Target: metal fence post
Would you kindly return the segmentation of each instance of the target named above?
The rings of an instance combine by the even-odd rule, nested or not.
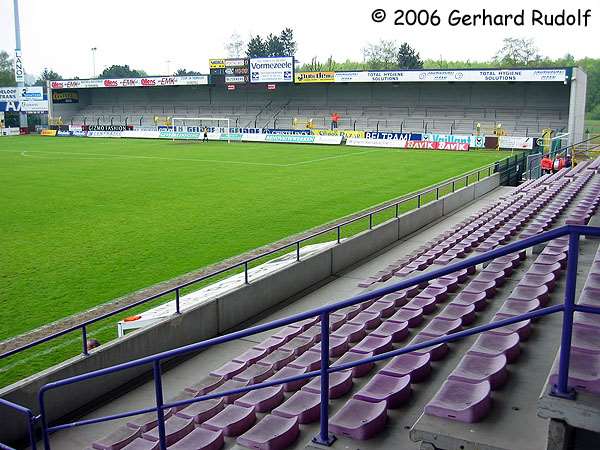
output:
[[[179,314],[180,314],[180,292],[179,288],[176,288],[175,292],[176,296],[176,313]]]
[[[318,435],[313,438],[313,442],[330,447],[337,438],[333,435],[328,432],[329,391],[329,381],[328,377],[329,363],[329,313],[325,312],[320,315],[321,323],[321,348],[320,391],[320,430]]]
[[[81,327],[82,331],[82,340],[83,354],[87,356],[89,354],[87,346],[87,333],[86,326],[84,325]]]
[[[249,284],[248,264],[248,263],[246,260],[244,263],[244,272],[245,284]]]
[[[372,229],[373,223],[373,215],[371,212],[369,215],[369,229]]]
[[[164,421],[163,398],[163,394],[161,374],[160,361],[155,360],[153,364],[153,368],[155,389],[156,398],[157,414],[158,421],[159,441],[159,446],[160,450],[167,450],[166,439],[165,425]]]
[[[337,242],[339,245],[341,238],[340,240],[341,236],[341,228],[338,224],[337,229]]]
[[[436,200],[439,200],[439,187],[436,187]]]
[[[453,179],[452,184],[452,192],[455,192],[455,182]]]
[[[299,240],[296,244],[296,257],[297,261],[300,261],[300,242]]]
[[[417,208],[420,208],[421,206],[421,196],[422,195],[418,194],[417,199]]]
[[[399,203],[396,203],[395,208],[395,217],[398,218],[399,216]]]
[[[567,277],[565,291],[565,296],[563,314],[563,321],[559,364],[558,383],[553,386],[551,390],[551,395],[567,399],[575,399],[576,393],[574,389],[568,387],[568,381],[570,358],[573,322],[573,318],[575,306],[575,296],[579,243],[579,234],[571,232],[569,236],[569,244],[567,266]]]

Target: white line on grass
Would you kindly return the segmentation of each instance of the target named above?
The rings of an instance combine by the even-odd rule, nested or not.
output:
[[[25,157],[32,157],[31,153],[70,155],[87,156],[93,156],[88,158],[78,158],[81,159],[123,159],[150,159],[172,161],[185,161],[204,162],[228,164],[263,166],[276,167],[291,167],[351,156],[359,156],[375,152],[390,151],[387,149],[374,149],[331,156],[287,164],[252,162],[191,158],[179,158],[152,156],[134,155],[103,154],[95,153],[66,152],[56,151],[28,150],[24,151],[14,150],[0,150],[2,152],[18,152]],[[104,157],[102,158],[92,158],[96,156]],[[52,159],[47,157],[42,157],[46,159]]]

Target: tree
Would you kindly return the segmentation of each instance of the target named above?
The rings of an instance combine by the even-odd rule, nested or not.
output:
[[[423,63],[418,52],[407,43],[405,41],[399,48],[397,58],[397,64],[399,69],[418,69],[423,68]]]
[[[376,43],[369,43],[368,46],[363,49],[363,57],[370,70],[385,70],[396,69],[398,66],[398,61],[399,49],[394,41],[390,40],[383,40],[383,39]]]
[[[534,65],[541,59],[537,49],[534,44],[533,39],[505,38],[503,41],[503,46],[496,54],[493,61],[500,66],[511,67]]]
[[[196,76],[201,75],[201,72],[195,71],[189,71],[185,69],[181,69],[180,67],[174,74],[176,76]]]
[[[14,63],[12,59],[10,59],[9,54],[5,51],[0,51],[0,86],[12,86],[16,85],[14,74],[13,65]]]
[[[293,36],[293,30],[289,28],[285,28],[279,35],[270,34],[263,38],[259,35],[253,36],[248,43],[246,55],[248,57],[263,57],[286,56],[294,56],[297,49],[297,45]]]
[[[281,44],[282,50],[283,51],[282,55],[287,56],[295,56],[297,49],[297,44],[294,38],[293,33],[293,29],[289,28],[284,28],[281,32],[279,36],[279,40]]]
[[[230,35],[229,42],[225,46],[227,53],[229,58],[239,58],[243,56],[243,51],[244,43],[242,39],[238,33],[235,32]]]
[[[148,76],[146,72],[142,70],[130,69],[129,65],[112,65],[112,66],[105,68],[103,72],[97,78],[130,78],[141,77]]]
[[[250,58],[257,57],[262,57],[266,56],[265,43],[262,39],[260,35],[257,35],[253,37],[252,36],[248,44],[246,56]]]
[[[63,78],[56,72],[50,69],[46,68],[45,67],[42,73],[41,73],[39,77],[36,81],[34,85],[37,86],[46,86],[46,81],[53,80],[62,80]]]

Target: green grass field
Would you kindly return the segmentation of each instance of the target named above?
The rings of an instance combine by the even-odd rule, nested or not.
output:
[[[219,142],[187,144],[150,140],[51,138],[31,136],[0,138],[1,192],[0,251],[0,341],[158,282],[163,281],[432,184],[507,156],[494,151],[438,152],[281,144],[223,143]],[[80,345],[75,336],[0,363],[0,384],[25,376],[79,351]],[[115,337],[115,317],[101,330]]]

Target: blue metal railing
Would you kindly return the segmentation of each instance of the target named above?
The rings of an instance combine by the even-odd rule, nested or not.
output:
[[[36,422],[39,417],[34,416],[31,410],[22,406],[1,398],[0,399],[0,404],[12,409],[26,417],[27,421],[29,444],[31,450],[36,450],[35,429]],[[0,442],[0,449],[5,450],[16,450],[15,448],[11,447]]]
[[[128,362],[43,385],[38,394],[40,413],[39,419],[45,449],[50,450],[50,434],[56,431],[153,412],[157,413],[160,450],[166,450],[164,413],[167,409],[189,405],[200,401],[248,392],[257,389],[321,376],[321,403],[320,432],[313,440],[318,444],[329,445],[336,439],[328,432],[329,392],[329,374],[440,344],[523,321],[561,312],[563,316],[558,382],[552,389],[552,395],[573,399],[575,394],[568,384],[571,338],[574,312],[600,314],[600,308],[575,305],[577,266],[580,236],[600,237],[600,227],[567,225],[518,242],[504,246],[433,271],[412,277],[389,286],[359,295],[346,300],[260,325]],[[390,293],[424,283],[439,277],[544,243],[563,236],[569,236],[565,298],[564,303],[475,327],[349,363],[329,366],[329,315],[336,310],[381,297]],[[164,403],[162,382],[161,361],[230,341],[267,331],[314,317],[320,317],[321,335],[321,368],[304,374],[263,382],[240,388],[169,403]],[[154,378],[156,401],[155,406],[97,418],[84,420],[58,425],[49,425],[45,402],[46,393],[54,389],[147,364],[152,364]]]
[[[434,186],[404,197],[397,201],[375,209],[330,227],[325,228],[309,235],[260,254],[178,285],[83,322],[16,348],[0,354],[0,360],[78,330],[81,330],[82,342],[82,354],[87,355],[87,329],[90,325],[165,296],[175,294],[176,306],[176,313],[180,314],[180,295],[182,290],[193,285],[204,282],[234,270],[243,269],[245,283],[249,285],[249,268],[251,263],[278,253],[287,249],[296,249],[296,258],[299,262],[301,245],[306,242],[335,231],[337,243],[341,243],[342,230],[346,227],[367,218],[369,224],[368,229],[372,229],[374,216],[387,211],[393,211],[395,218],[399,218],[401,205],[414,201],[418,209],[426,204],[423,199],[430,195],[430,200],[438,200],[445,189],[452,193],[456,191],[457,186],[462,187],[461,182],[466,186],[476,178],[480,182],[482,172],[485,178],[499,171],[501,162],[508,161],[513,157],[509,157],[504,159],[442,182]],[[511,168],[507,162],[505,171]]]

